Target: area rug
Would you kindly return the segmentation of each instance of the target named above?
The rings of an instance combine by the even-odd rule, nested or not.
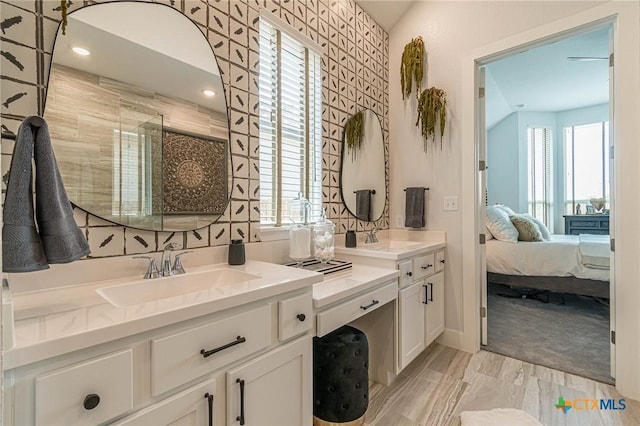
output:
[[[517,297],[513,298],[499,296],[504,295],[519,296],[521,292],[505,285],[488,283],[488,344],[484,349],[528,362],[589,378],[613,385],[614,381],[610,376],[609,319],[609,307],[607,303],[585,296],[549,293],[549,303],[543,303],[535,299]]]
[[[460,414],[461,422],[462,426],[543,426],[540,422],[527,413],[521,410],[509,408],[497,408],[492,410],[482,411],[465,411]]]

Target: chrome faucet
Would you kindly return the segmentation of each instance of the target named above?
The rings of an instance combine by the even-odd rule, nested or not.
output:
[[[372,228],[368,233],[367,231],[365,243],[368,244],[373,243],[377,243],[378,241],[376,234],[377,230],[377,228],[374,224],[373,230]]]
[[[144,279],[150,279],[157,278],[161,276],[160,272],[158,269],[154,258],[149,256],[134,256],[131,258],[136,259],[145,259],[149,260],[148,268],[144,276]]]
[[[160,264],[161,270],[161,274],[164,278],[164,276],[169,276],[174,275],[174,269],[171,260],[171,251],[176,250],[179,246],[175,243],[168,243],[164,248],[162,252],[161,260]]]
[[[173,270],[173,274],[177,275],[180,274],[184,274],[185,272],[184,268],[181,261],[181,256],[188,253],[192,253],[193,251],[191,250],[187,250],[189,251],[184,251],[175,255],[174,258]]]

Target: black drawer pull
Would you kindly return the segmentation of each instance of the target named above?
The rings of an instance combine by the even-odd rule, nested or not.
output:
[[[421,269],[425,270],[430,268],[434,266],[432,264],[428,264],[426,265],[421,266]]]
[[[214,349],[208,351],[204,349],[201,350],[200,353],[205,358],[210,356],[216,353],[236,345],[242,343],[246,342],[246,338],[239,336],[237,336],[236,340],[232,342]]]
[[[425,298],[423,304],[428,304],[429,298],[428,293],[428,289],[427,285],[422,284],[425,289]]]
[[[368,305],[363,306],[359,307],[363,310],[366,310],[372,307],[373,306],[378,304],[380,302],[377,300],[373,300],[371,301],[373,302]]]
[[[240,415],[235,419],[239,422],[240,426],[245,425],[244,402],[244,391],[245,381],[238,378],[235,383],[238,383],[240,387]]]
[[[86,410],[91,410],[95,408],[99,405],[100,401],[100,399],[99,395],[95,394],[88,394],[85,398],[83,402],[83,405]]]
[[[405,274],[408,275],[410,277],[412,277],[413,273],[410,271]]]
[[[301,313],[296,316],[299,321],[304,322],[306,318],[306,315],[302,313]]]
[[[441,262],[440,263],[444,264],[445,262],[445,260],[443,259],[439,261]]]
[[[214,398],[213,394],[205,393],[204,397],[208,400],[208,426],[213,426],[213,402]]]
[[[433,283],[428,283],[428,285],[430,289],[430,294],[429,301],[433,302]]]

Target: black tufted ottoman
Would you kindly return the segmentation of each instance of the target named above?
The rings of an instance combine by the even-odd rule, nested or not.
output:
[[[348,326],[344,326],[320,338],[315,337],[313,348],[314,386],[314,425],[326,425],[339,424],[359,425],[363,423],[366,410],[368,406],[368,343],[366,335],[358,329]]]

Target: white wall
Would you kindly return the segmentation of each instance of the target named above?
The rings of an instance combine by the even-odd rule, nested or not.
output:
[[[404,188],[410,186],[429,186],[426,226],[428,230],[443,230],[447,232],[447,253],[449,260],[446,272],[446,328],[459,332],[463,332],[462,243],[462,212],[443,212],[443,196],[461,195],[461,159],[463,143],[473,144],[473,140],[461,140],[462,116],[461,59],[475,48],[483,46],[509,36],[594,6],[603,2],[545,2],[543,7],[535,1],[502,2],[468,1],[436,1],[420,2],[413,5],[391,31],[389,44],[390,56],[390,219],[393,228],[396,218],[404,214]],[[436,86],[447,91],[449,123],[441,150],[438,144],[430,145],[429,153],[424,153],[419,129],[415,125],[415,97],[403,102],[400,91],[399,63],[404,46],[415,36],[422,36],[426,46],[428,65],[422,87]]]
[[[509,206],[516,211],[521,210],[519,197],[520,191],[520,172],[519,149],[518,112],[513,112],[487,131],[487,148],[486,159],[488,167],[487,172],[487,193],[488,205],[499,203]]]
[[[640,399],[640,288],[636,281],[640,273],[640,223],[638,219],[640,184],[640,147],[637,142],[640,94],[640,4],[629,1],[586,2],[578,1],[550,2],[524,1],[515,2],[416,2],[390,33],[390,191],[391,221],[403,213],[403,188],[416,181],[427,183],[432,188],[427,215],[427,228],[447,231],[449,261],[446,272],[446,330],[442,342],[471,351],[479,349],[480,248],[478,241],[478,211],[481,198],[477,190],[477,152],[475,148],[475,111],[476,63],[500,53],[513,52],[560,33],[569,34],[577,28],[611,19],[615,22],[614,39],[616,50],[614,110],[616,115],[614,137],[616,141],[615,178],[617,196],[612,213],[612,225],[624,232],[616,232],[616,250],[614,262],[617,341],[616,348],[617,388],[624,396]],[[445,136],[445,149],[422,154],[420,134],[415,127],[414,99],[403,103],[399,90],[399,59],[404,45],[418,34],[424,38],[428,52],[428,72],[424,86],[438,86],[448,91],[450,125]],[[445,212],[440,207],[445,194],[460,194],[461,212]]]

